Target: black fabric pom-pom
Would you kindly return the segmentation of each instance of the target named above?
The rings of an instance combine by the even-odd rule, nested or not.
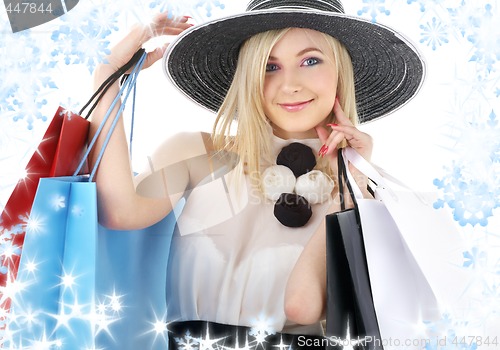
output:
[[[312,210],[308,201],[303,197],[299,195],[291,193],[283,193],[276,202],[274,208],[274,215],[284,226],[291,227],[302,227],[308,222],[312,215]]]
[[[311,148],[303,144],[296,142],[294,142],[283,148],[277,157],[277,164],[286,166],[291,169],[295,176],[298,177],[314,169],[316,165],[316,158]]]

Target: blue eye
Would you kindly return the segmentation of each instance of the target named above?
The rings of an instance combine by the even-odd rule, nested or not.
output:
[[[279,66],[276,64],[271,63],[266,65],[266,72],[270,72],[275,71],[279,69]]]
[[[316,58],[312,57],[305,60],[304,59],[303,65],[308,66],[312,66],[322,62],[320,60]]]

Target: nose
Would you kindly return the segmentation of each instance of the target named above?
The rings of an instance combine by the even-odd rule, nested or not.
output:
[[[298,92],[302,90],[302,86],[299,74],[293,70],[289,70],[283,74],[282,88],[283,92],[287,93],[288,94],[293,94]]]

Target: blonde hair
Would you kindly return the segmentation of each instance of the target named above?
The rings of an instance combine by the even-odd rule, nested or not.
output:
[[[273,46],[292,28],[288,28],[260,33],[248,39],[241,47],[234,77],[225,99],[219,110],[213,128],[212,135],[215,149],[219,151],[223,150],[236,153],[240,157],[242,170],[251,175],[252,182],[260,189],[261,172],[260,165],[262,159],[272,164],[270,138],[270,123],[264,112],[263,106],[264,96],[263,92],[267,61]],[[337,95],[346,116],[356,125],[358,121],[356,108],[353,69],[350,57],[344,46],[336,39],[326,34],[322,33],[325,40],[332,50],[332,55],[337,71],[338,78],[337,87]],[[318,168],[331,174],[330,168],[327,162],[318,162]],[[234,121],[237,121],[235,137],[230,136]],[[333,111],[327,119],[328,123],[335,123]]]

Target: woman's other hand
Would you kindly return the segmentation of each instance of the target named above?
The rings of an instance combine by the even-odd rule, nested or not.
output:
[[[154,37],[165,35],[178,35],[193,25],[188,23],[189,17],[185,16],[181,17],[171,17],[165,12],[155,16],[152,22],[148,25],[134,25],[128,35],[127,35],[111,49],[111,53],[107,58],[107,63],[115,72],[120,67],[127,63],[134,54],[138,50],[147,42]],[[149,67],[163,56],[168,44],[166,44],[161,47],[157,47],[154,51],[148,53],[143,69]]]
[[[319,155],[323,157],[333,157],[336,163],[337,152],[336,151],[339,144],[344,140],[346,140],[347,144],[361,154],[365,159],[370,160],[373,148],[373,142],[370,135],[361,131],[355,127],[348,117],[344,113],[337,98],[333,109],[337,123],[338,124],[328,124],[327,127],[331,129],[329,130],[323,126],[317,126],[316,131],[323,145]]]
[[[334,112],[337,124],[328,124],[326,128],[322,126],[315,127],[320,139],[324,146],[320,151],[320,156],[328,159],[335,178],[338,174],[337,165],[337,150],[340,143],[345,140],[348,146],[353,148],[363,157],[369,161],[371,157],[373,148],[373,141],[370,135],[359,130],[344,113],[337,98],[334,105]],[[368,178],[349,163],[349,169],[351,173],[366,199],[372,197],[367,189]],[[353,205],[348,198],[347,204],[349,207]],[[327,128],[331,128],[330,132]]]

